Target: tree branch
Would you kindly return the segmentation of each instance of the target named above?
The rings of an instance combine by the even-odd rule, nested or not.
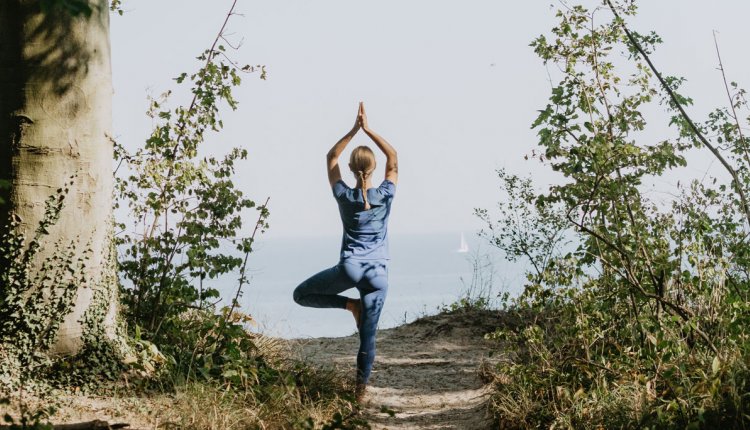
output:
[[[247,263],[250,252],[250,250],[246,250],[244,260],[240,272],[241,272],[237,291],[233,300],[229,311],[225,317],[225,326],[228,321],[235,308],[238,304],[238,300],[241,294],[243,285],[247,283],[246,272]],[[256,234],[260,227],[264,225],[267,214],[267,207],[270,197],[268,197],[263,205],[259,208],[260,214],[250,239],[251,243],[254,242]]]
[[[656,68],[650,58],[626,26],[625,23],[610,0],[605,0],[611,9],[617,21],[625,33],[629,41],[637,51],[644,59],[663,87],[668,94],[671,100],[698,140],[713,153],[733,179],[734,188],[740,198],[748,225],[750,225],[750,207],[742,187],[738,176],[735,170],[720,153],[717,148],[710,143],[687,113],[674,92],[666,82],[659,71]]]
[[[748,154],[747,147],[737,113],[732,98],[728,83],[726,77],[725,71],[721,57],[717,39],[716,36],[716,30],[713,34],[719,66],[721,72],[724,85],[727,95],[732,115],[736,125],[741,146],[745,159],[750,169],[750,157]]]

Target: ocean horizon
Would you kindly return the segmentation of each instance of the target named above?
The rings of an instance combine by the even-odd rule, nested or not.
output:
[[[524,280],[522,267],[505,261],[498,250],[472,232],[463,233],[469,252],[459,252],[462,232],[447,232],[431,234],[404,234],[390,236],[389,289],[378,327],[387,328],[410,322],[421,316],[437,313],[441,307],[450,305],[464,296],[469,288],[482,288],[491,299],[503,292],[517,293]],[[256,323],[252,330],[283,338],[333,337],[346,336],[356,332],[351,314],[345,310],[308,308],[297,305],[292,299],[292,291],[305,279],[338,263],[340,236],[334,235],[322,237],[290,238],[259,238],[248,260],[248,285],[243,286],[243,294],[239,300],[240,310],[252,316]],[[212,281],[210,284],[219,290],[224,301],[229,301],[236,291],[238,275],[234,273]],[[358,297],[356,288],[342,293],[350,297]]]

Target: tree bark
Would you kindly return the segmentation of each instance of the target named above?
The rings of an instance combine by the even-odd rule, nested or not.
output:
[[[111,242],[112,236],[113,147],[108,135],[111,128],[111,102],[112,94],[109,35],[109,12],[107,0],[90,0],[93,14],[74,16],[58,7],[43,11],[38,0],[0,0],[0,178],[10,181],[11,187],[0,195],[7,202],[0,211],[3,225],[11,214],[20,220],[20,232],[30,238],[45,213],[45,201],[66,183],[73,182],[59,219],[50,229],[38,258],[39,263],[60,249],[74,243],[77,257],[84,256],[87,248],[85,285],[78,285],[74,305],[68,314],[58,316],[63,319],[50,352],[58,354],[72,354],[80,350],[85,329],[82,320],[98,290],[105,292],[106,301],[95,305],[103,307],[105,333],[114,338],[117,307],[117,286]]]

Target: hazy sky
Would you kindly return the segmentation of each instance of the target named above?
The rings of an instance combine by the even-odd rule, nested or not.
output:
[[[474,231],[481,226],[472,214],[474,207],[491,207],[499,197],[495,169],[503,166],[516,173],[531,173],[543,183],[554,178],[541,166],[522,157],[536,146],[535,132],[529,128],[538,110],[546,105],[549,92],[548,72],[529,46],[530,41],[554,26],[557,1],[337,0],[239,0],[238,12],[244,15],[231,18],[228,39],[243,46],[229,55],[239,63],[266,64],[268,75],[266,82],[248,74],[237,93],[240,104],[238,112],[224,111],[225,132],[209,137],[208,150],[221,154],[233,146],[247,147],[251,157],[239,167],[238,186],[257,201],[271,195],[271,236],[340,234],[340,224],[325,173],[324,153],[352,126],[360,99],[366,103],[371,127],[387,139],[399,150],[400,178],[390,224],[392,233],[421,233],[443,231]],[[145,115],[147,94],[157,95],[175,87],[173,76],[196,69],[195,56],[210,46],[232,0],[125,0],[125,16],[112,16],[115,135],[130,148],[141,143],[150,130],[150,121]],[[749,0],[643,0],[639,16],[629,24],[637,31],[656,30],[666,41],[652,58],[665,73],[687,77],[686,90],[699,105],[692,110],[698,118],[710,107],[726,103],[714,50],[712,32],[717,29],[728,77],[750,87],[750,60],[747,55]],[[177,93],[173,102],[190,103],[185,93]],[[349,146],[370,143],[362,133]],[[382,159],[374,182],[382,180]],[[590,7],[599,2],[580,1]]]

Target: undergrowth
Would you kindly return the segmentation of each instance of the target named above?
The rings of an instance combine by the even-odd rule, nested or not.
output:
[[[70,385],[70,378],[54,379],[34,377],[25,378],[20,387],[1,396],[0,410],[7,414],[6,422],[28,429],[41,429],[65,415],[77,411],[88,412],[85,405],[93,399],[104,397],[106,407],[142,422],[146,420],[157,429],[183,428],[188,429],[362,429],[370,427],[359,416],[351,379],[333,370],[314,367],[298,359],[283,341],[250,332],[243,327],[241,317],[236,315],[226,323],[223,315],[204,312],[185,316],[182,326],[184,341],[159,350],[149,343],[135,339],[135,350],[140,352],[136,360],[122,365],[124,370],[119,376],[91,382],[84,386]],[[134,401],[139,408],[124,406],[123,399]]]
[[[741,429],[750,428],[750,260],[747,253],[750,210],[745,196],[750,189],[750,141],[743,135],[748,109],[744,91],[735,84],[727,84],[728,106],[715,109],[704,123],[695,123],[683,109],[693,101],[678,92],[684,79],[661,75],[647,57],[662,40],[654,33],[644,35],[629,31],[624,20],[636,14],[635,0],[603,1],[594,10],[567,4],[557,13],[559,24],[531,44],[538,56],[560,71],[548,103],[532,126],[538,130],[539,148],[528,156],[565,177],[541,193],[531,181],[501,170],[499,174],[505,196],[496,218],[481,208],[477,213],[486,223],[485,237],[512,260],[525,259],[531,267],[523,293],[511,303],[510,311],[523,317],[524,325],[499,328],[489,336],[512,355],[490,372],[494,387],[491,406],[504,428],[559,428],[582,429],[621,428],[655,429],[674,428]],[[679,181],[661,194],[653,192],[655,184],[670,183],[671,174],[686,166],[689,152],[713,155],[724,170],[721,174]],[[653,105],[660,106],[677,135],[654,141],[643,134],[647,124],[645,112],[654,113]]]
[[[115,224],[112,251],[118,254],[118,272],[108,279],[118,284],[120,297],[104,297],[94,292],[94,302],[82,321],[89,332],[84,333],[82,351],[74,357],[52,357],[48,351],[62,316],[68,313],[87,259],[74,259],[64,244],[54,244],[61,250],[47,261],[34,261],[37,251],[63,205],[65,188],[48,200],[48,213],[33,238],[22,238],[12,227],[0,245],[2,292],[0,299],[0,381],[8,423],[26,428],[43,428],[55,417],[54,408],[66,409],[90,397],[133,398],[155,412],[155,428],[218,429],[364,429],[368,425],[359,419],[349,380],[332,371],[318,369],[292,358],[293,354],[281,343],[248,330],[253,318],[239,311],[243,289],[248,286],[247,265],[257,235],[268,229],[268,202],[259,206],[234,185],[235,167],[247,157],[248,151],[239,147],[217,157],[206,147],[205,137],[224,128],[220,113],[222,105],[236,110],[237,104],[232,92],[241,82],[241,74],[257,72],[265,79],[264,66],[240,66],[229,58],[226,46],[225,21],[213,44],[198,57],[201,67],[192,74],[182,73],[175,80],[177,84],[189,84],[190,103],[169,108],[170,92],[150,102],[149,113],[155,128],[144,144],[131,151],[114,141],[116,162],[115,206],[128,216]],[[102,309],[119,299],[121,338],[127,339],[127,346],[119,349],[105,342],[101,331]],[[224,298],[209,281],[237,274],[236,290]],[[246,212],[258,210],[252,234],[242,236]],[[233,4],[227,16],[236,15]]]
[[[174,401],[165,412],[164,419],[188,428],[203,429],[287,428],[320,428],[332,422],[341,421],[337,428],[348,429],[365,428],[366,424],[358,418],[351,379],[333,370],[321,369],[294,358],[294,354],[283,341],[251,332],[244,327],[250,317],[236,311],[228,317],[226,307],[223,314],[197,311],[185,313],[175,324],[175,337],[160,350],[157,361],[141,370],[142,379],[137,374],[130,382],[146,392],[164,393],[174,395]],[[148,367],[155,368],[156,376],[150,375]]]

